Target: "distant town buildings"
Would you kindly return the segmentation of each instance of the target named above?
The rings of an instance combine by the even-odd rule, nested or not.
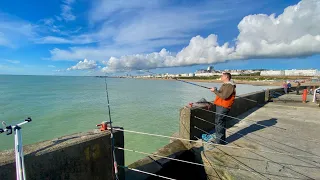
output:
[[[212,66],[208,66],[208,68],[206,69],[200,69],[195,72],[195,74],[207,73],[211,73],[214,72],[214,67]]]
[[[266,76],[316,76],[320,77],[320,71],[316,69],[311,69],[299,70],[295,69],[289,70],[228,70],[230,69],[222,70],[214,70],[214,66],[208,66],[207,69],[200,69],[198,70],[194,73],[171,74],[167,73],[163,74],[156,74],[158,75],[153,74],[151,75],[137,76],[134,78],[168,78],[189,77],[208,77],[219,76],[224,72],[228,72],[232,74],[233,75],[240,75],[247,76],[252,75],[257,76],[255,75]]]
[[[291,70],[273,70],[261,71],[261,76],[320,76],[320,72],[316,69],[311,69],[301,70],[293,69]]]
[[[267,71],[261,71],[260,75],[263,76],[285,76],[285,71],[277,70],[269,70]]]

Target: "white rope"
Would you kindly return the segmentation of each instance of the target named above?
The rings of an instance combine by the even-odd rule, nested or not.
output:
[[[177,180],[175,179],[163,176],[148,172],[140,170],[133,168],[132,168],[121,166],[118,167],[126,168],[130,170],[144,174],[146,174],[157,177],[164,179],[173,180]]]
[[[287,167],[286,166],[279,163],[271,160],[271,162],[275,163],[275,164],[271,164],[276,167],[278,166],[274,165],[277,164],[283,167]],[[209,134],[209,133],[203,130],[202,129],[195,126],[193,127],[207,134],[208,136]],[[287,168],[294,172],[309,178],[311,177],[305,176],[307,175],[301,174],[301,173],[289,168]],[[268,160],[269,159],[259,154],[256,154],[255,152],[255,154],[264,158]],[[219,140],[221,140],[227,143],[230,143],[221,139]],[[294,167],[291,165],[287,165],[290,166],[292,168]],[[223,152],[222,150],[218,148],[216,149],[218,149]],[[238,145],[236,145],[239,147],[242,147]],[[200,138],[195,137],[198,139]],[[227,153],[224,152],[226,155]],[[235,159],[237,158],[232,157]],[[218,139],[220,138],[216,138]],[[210,149],[209,151],[211,151]],[[230,154],[229,156],[231,156]]]
[[[174,158],[172,158],[164,156],[154,154],[143,152],[130,149],[118,147],[115,148],[120,150],[132,152],[142,154],[150,156],[159,157],[165,159],[167,159],[175,161],[189,164],[196,165],[204,167],[214,168],[210,165],[206,165],[198,163],[182,160]],[[253,173],[256,172],[251,170],[245,168],[245,169],[236,168],[239,170],[243,170]],[[231,167],[226,166],[213,164],[213,166],[220,166],[225,167],[229,169]],[[274,174],[270,174],[268,175],[277,176]]]
[[[117,147],[116,148],[121,150],[133,152],[146,155],[151,156],[158,157],[171,160],[185,163],[196,165],[205,167],[206,165],[198,163],[188,161],[177,159],[164,156],[154,154],[138,151],[125,148]],[[210,167],[212,166],[208,166],[206,167]]]
[[[267,151],[250,148],[242,147],[227,145],[216,144],[214,143],[202,142],[205,144],[209,144],[217,146],[222,146],[222,147],[238,149],[249,150],[262,152],[267,153],[282,155],[294,156],[301,157],[318,158],[320,158],[319,156],[311,156],[299,155],[287,153],[283,153],[272,151]],[[149,133],[134,131],[130,130],[126,130],[117,128],[112,128],[115,130],[132,133],[146,135],[157,137],[161,137],[166,138],[179,140],[184,141],[199,143],[199,141],[197,140],[193,140],[181,138],[173,137],[162,135]],[[109,127],[108,129],[110,129]]]
[[[239,165],[244,168],[248,171],[257,176],[260,178],[262,178],[259,176],[261,176],[267,179],[271,180],[271,179],[265,176],[259,172],[258,172],[254,169],[245,164],[245,165],[252,169],[254,171],[251,171],[246,167],[243,165],[241,164],[244,164],[244,163],[233,157],[236,161],[233,162],[235,162]],[[220,149],[219,148],[217,148],[225,154],[229,156],[228,157],[232,158],[230,157],[232,156],[226,153]],[[225,142],[227,142],[221,139],[219,139]],[[198,129],[202,131],[200,128]],[[197,128],[196,125],[195,128]],[[203,131],[203,132],[207,133],[204,131]],[[239,163],[240,161],[242,163]],[[238,160],[239,162],[237,162]]]
[[[207,134],[208,135],[209,135],[211,134],[203,130],[202,129],[195,126],[193,127]],[[230,143],[226,141],[219,138],[215,138],[218,139],[228,144]],[[226,153],[220,149],[218,147],[218,149],[229,156],[232,156]],[[233,157],[235,159],[238,161],[239,161],[239,160]],[[242,147],[238,145],[236,145],[239,147]],[[242,163],[241,160],[240,162]],[[275,164],[274,166],[276,167]],[[264,174],[263,176],[265,177]],[[277,178],[278,180],[278,177]]]

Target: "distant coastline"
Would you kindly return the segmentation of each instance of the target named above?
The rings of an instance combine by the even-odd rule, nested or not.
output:
[[[266,78],[259,76],[255,77],[255,76],[246,77],[240,76],[233,76],[236,77],[232,80],[234,80],[236,84],[244,84],[258,86],[282,86],[283,82],[288,80],[292,82],[293,87],[297,84],[293,82],[296,80],[302,81],[302,84],[307,86],[320,85],[320,82],[312,82],[310,81],[310,77],[286,77]],[[198,78],[199,79],[187,78],[179,78],[186,81],[195,82],[216,83],[221,83],[217,76],[212,78],[208,78],[204,79]],[[109,78],[126,78],[131,79],[152,80],[160,80],[173,81],[176,79],[170,78],[155,78],[157,77],[141,78],[121,77],[106,77]],[[103,76],[96,76],[101,78],[105,76]]]

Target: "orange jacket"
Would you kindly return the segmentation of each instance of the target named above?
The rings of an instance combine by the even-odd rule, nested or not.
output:
[[[224,83],[218,91],[214,91],[215,95],[216,93],[216,98],[214,102],[215,105],[230,109],[231,109],[232,106],[235,100],[236,93],[235,88],[235,84],[231,83],[233,82],[227,82],[229,83]]]

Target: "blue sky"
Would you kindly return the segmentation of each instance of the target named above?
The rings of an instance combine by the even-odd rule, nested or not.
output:
[[[257,69],[320,68],[319,58],[320,48],[320,26],[313,22],[319,22],[315,14],[320,13],[320,5],[314,0],[271,0],[264,2],[253,0],[200,0],[196,1],[186,0],[120,0],[116,1],[108,0],[54,0],[50,1],[22,0],[2,0],[0,4],[0,74],[82,75],[95,75],[126,70],[132,72],[139,69],[156,69],[152,71],[173,73],[192,72],[213,63],[216,69]]]

